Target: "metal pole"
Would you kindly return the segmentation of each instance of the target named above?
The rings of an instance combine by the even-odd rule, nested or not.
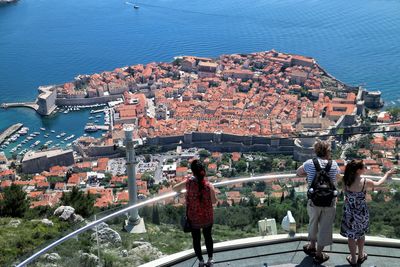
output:
[[[135,159],[134,144],[132,135],[133,135],[134,126],[132,124],[124,125],[125,138],[126,144],[125,142],[126,150],[126,160],[128,180],[129,204],[129,206],[134,206],[137,202],[137,188],[135,174],[135,163],[136,165]],[[137,209],[132,209],[129,213],[129,223],[134,225],[138,224],[140,220]]]
[[[99,244],[98,229],[98,225],[96,225],[96,236],[97,246],[97,250],[98,254],[99,262],[101,262],[100,257],[100,249]],[[97,221],[96,215],[94,215],[94,220]]]

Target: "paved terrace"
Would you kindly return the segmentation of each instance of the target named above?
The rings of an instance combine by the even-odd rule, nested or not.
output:
[[[312,258],[305,255],[302,250],[303,245],[307,242],[307,234],[297,234],[292,238],[287,235],[280,235],[261,237],[257,237],[235,240],[214,244],[214,258],[215,262],[214,267],[238,266],[257,267],[267,266],[270,267],[291,267],[330,266],[341,267],[350,266],[346,260],[346,256],[349,255],[346,239],[337,234],[334,235],[334,244],[330,247],[326,247],[325,250],[330,256],[330,260],[321,265],[315,265]],[[368,259],[362,266],[391,267],[396,267],[400,266],[400,240],[367,236],[365,250],[369,255]],[[193,249],[180,252],[140,266],[143,267],[168,266],[181,267],[185,267],[198,266],[198,262],[194,254]],[[204,246],[203,251],[206,260],[207,258],[205,248]]]

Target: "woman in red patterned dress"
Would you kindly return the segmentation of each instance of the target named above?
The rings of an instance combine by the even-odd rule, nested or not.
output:
[[[192,228],[193,247],[196,255],[199,261],[199,267],[208,266],[213,266],[213,241],[211,231],[212,233],[213,217],[213,206],[217,201],[214,186],[205,179],[206,173],[204,166],[199,160],[193,160],[191,164],[191,168],[193,176],[182,182],[174,186],[174,190],[179,192],[184,188],[186,188],[186,202],[187,216]],[[208,256],[208,260],[205,265],[201,250],[201,229],[202,229]]]

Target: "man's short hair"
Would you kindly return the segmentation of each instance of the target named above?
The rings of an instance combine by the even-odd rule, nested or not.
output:
[[[325,141],[318,140],[314,145],[314,150],[318,158],[319,157],[326,157],[330,154],[331,150],[331,147],[329,142]]]

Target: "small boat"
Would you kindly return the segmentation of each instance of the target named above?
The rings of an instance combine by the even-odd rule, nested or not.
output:
[[[69,110],[66,110],[62,113],[66,114],[69,113]]]
[[[133,8],[135,9],[139,9],[140,6],[136,5],[134,5]]]
[[[40,130],[45,131],[46,129],[42,127],[41,126]]]
[[[58,135],[57,134],[56,138],[60,138],[62,136]]]
[[[84,129],[85,132],[94,132],[98,131],[98,130],[97,126],[93,125],[95,124],[90,123],[86,124],[86,125]]]
[[[29,130],[29,128],[27,127],[23,127],[22,129],[18,131],[18,134],[22,135],[26,135]]]
[[[51,130],[51,133],[55,133],[55,130]]]
[[[59,135],[62,137],[66,135],[66,134],[67,133],[63,132]]]

